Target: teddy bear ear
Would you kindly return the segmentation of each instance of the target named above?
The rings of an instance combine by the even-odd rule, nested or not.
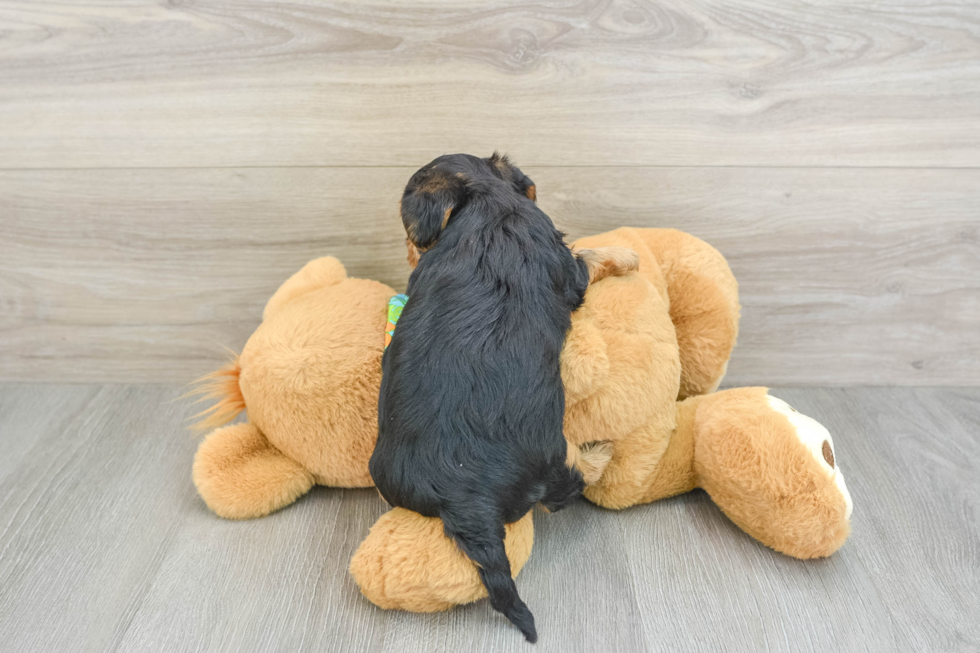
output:
[[[321,257],[310,262],[281,285],[267,303],[263,313],[263,321],[267,319],[281,308],[294,299],[309,292],[339,283],[347,278],[347,273],[342,263],[334,257]]]
[[[605,384],[609,374],[609,362],[606,343],[598,327],[585,315],[585,311],[581,310],[573,314],[572,325],[566,338],[561,357],[561,369],[566,398],[566,408],[590,396]]]

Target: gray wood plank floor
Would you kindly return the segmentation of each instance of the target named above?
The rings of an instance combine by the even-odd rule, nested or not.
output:
[[[350,556],[384,507],[373,490],[344,491],[319,488],[292,507],[259,521],[231,522],[214,517],[199,500],[190,481],[190,466],[197,441],[182,428],[188,411],[175,386],[0,384],[0,649],[14,651],[134,650],[323,651],[720,651],[974,651],[980,649],[980,529],[977,522],[980,495],[980,389],[784,389],[773,392],[830,427],[855,505],[852,539],[831,559],[801,562],[770,551],[736,529],[701,491],[616,514],[583,502],[558,515],[537,515],[536,549],[518,582],[523,596],[536,613],[541,640],[534,650],[485,601],[434,616],[381,611],[363,599],[345,569]]]

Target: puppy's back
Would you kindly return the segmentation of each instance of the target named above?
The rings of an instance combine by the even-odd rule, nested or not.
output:
[[[566,466],[567,445],[563,435],[564,398],[559,359],[572,312],[581,302],[589,274],[571,253],[547,216],[525,199],[494,191],[493,179],[488,193],[469,197],[420,260],[408,284],[409,299],[400,318],[398,329],[383,359],[383,377],[379,403],[379,438],[371,463],[371,473],[381,493],[391,504],[442,518],[446,532],[477,565],[494,607],[503,613],[533,641],[536,636],[531,613],[517,594],[503,546],[504,524],[519,519],[539,501],[551,509],[559,509],[580,492],[584,484],[579,472]]]

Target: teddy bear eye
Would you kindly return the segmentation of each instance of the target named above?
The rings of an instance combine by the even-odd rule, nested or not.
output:
[[[834,469],[835,461],[832,448],[828,440],[824,440],[821,449],[823,457],[830,467]]]

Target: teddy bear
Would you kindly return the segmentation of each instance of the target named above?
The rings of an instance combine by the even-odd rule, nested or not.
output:
[[[829,556],[847,540],[852,503],[841,473],[831,434],[820,424],[758,386],[718,391],[737,337],[739,310],[737,282],[721,253],[694,236],[672,229],[623,228],[575,241],[575,248],[626,247],[639,254],[639,271],[605,278],[589,286],[584,304],[574,313],[560,361],[566,394],[565,430],[571,464],[579,465],[587,482],[584,497],[602,507],[619,510],[702,488],[734,523],[760,542],[784,554],[802,559]],[[349,488],[372,487],[368,464],[377,434],[377,405],[386,332],[397,327],[388,323],[388,306],[396,291],[378,281],[349,278],[339,260],[327,256],[310,262],[281,286],[266,305],[260,325],[231,364],[206,377],[204,396],[216,402],[199,416],[204,429],[215,428],[200,444],[193,465],[193,480],[202,499],[217,515],[232,519],[258,518],[293,503],[315,484]],[[350,570],[365,597],[382,608],[422,611],[443,610],[487,596],[474,566],[443,533],[441,521],[396,508],[381,516],[351,559]],[[506,526],[505,546],[515,578],[532,552],[532,514]],[[221,427],[246,410],[248,420]]]

